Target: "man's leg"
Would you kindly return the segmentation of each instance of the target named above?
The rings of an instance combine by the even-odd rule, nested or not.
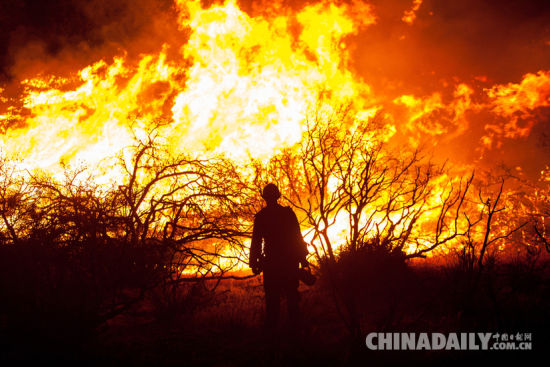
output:
[[[271,330],[275,330],[277,326],[279,318],[280,310],[280,299],[281,295],[280,288],[277,283],[273,278],[268,275],[267,278],[264,273],[264,288],[265,292],[266,312],[266,317],[265,324],[267,329]]]
[[[289,278],[286,286],[287,304],[288,310],[289,322],[291,331],[299,331],[301,324],[301,317],[299,307],[299,299],[298,284],[299,282],[297,278]]]

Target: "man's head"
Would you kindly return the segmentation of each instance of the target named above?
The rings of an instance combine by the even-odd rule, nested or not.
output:
[[[268,183],[264,188],[262,194],[262,198],[268,203],[272,203],[276,202],[280,198],[281,194],[278,188],[275,184],[271,183]]]

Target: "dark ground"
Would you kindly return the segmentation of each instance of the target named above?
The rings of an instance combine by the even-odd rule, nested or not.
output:
[[[278,336],[266,335],[262,329],[263,295],[259,277],[244,281],[226,281],[212,294],[204,291],[197,297],[182,296],[171,301],[158,292],[152,293],[143,301],[127,312],[114,318],[90,335],[83,336],[67,333],[64,326],[36,329],[22,321],[19,330],[3,328],[0,359],[5,366],[18,364],[23,361],[45,363],[55,361],[56,365],[95,366],[290,366],[298,365],[329,366],[351,365],[366,366],[421,365],[425,366],[454,365],[515,365],[527,363],[546,350],[548,341],[550,295],[548,267],[544,266],[528,269],[520,264],[509,264],[496,267],[480,281],[479,291],[472,293],[467,291],[464,273],[455,267],[409,267],[406,276],[395,286],[393,278],[364,281],[364,286],[373,289],[366,299],[358,298],[361,321],[362,339],[353,343],[322,278],[312,287],[301,286],[304,329],[300,335],[291,336],[283,327]],[[532,333],[533,351],[369,351],[364,344],[364,337],[369,331],[386,332],[483,332]],[[388,292],[379,292],[377,287]]]

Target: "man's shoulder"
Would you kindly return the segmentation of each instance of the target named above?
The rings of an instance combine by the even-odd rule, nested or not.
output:
[[[260,219],[268,214],[267,207],[264,207],[256,213],[254,217],[255,219],[256,220]]]
[[[293,209],[289,206],[285,206],[279,205],[276,207],[271,207],[273,208],[265,207],[260,210],[255,214],[255,218],[264,217],[264,216],[268,216],[283,212],[286,213],[290,213],[294,214],[294,213]]]
[[[267,207],[264,207],[258,211],[255,215],[255,217],[257,217],[263,215],[264,215],[264,214],[266,211]]]
[[[289,206],[286,206],[282,207],[285,212],[290,215],[295,216],[295,213],[293,209]]]

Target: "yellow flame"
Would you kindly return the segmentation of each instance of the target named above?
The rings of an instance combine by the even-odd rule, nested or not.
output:
[[[301,136],[303,120],[308,107],[318,99],[320,91],[328,91],[335,99],[353,99],[361,108],[367,105],[369,86],[356,79],[348,67],[349,55],[345,47],[345,37],[374,22],[370,7],[359,2],[354,5],[321,3],[304,7],[300,13],[250,17],[232,0],[220,5],[204,8],[197,2],[178,1],[182,28],[189,28],[190,40],[178,46],[180,51],[177,57],[168,58],[168,44],[159,54],[143,56],[136,64],[127,60],[124,54],[110,63],[102,60],[81,70],[71,78],[39,77],[23,81],[25,92],[22,114],[12,110],[0,118],[17,120],[22,128],[10,128],[2,138],[7,151],[23,159],[30,168],[58,169],[60,163],[74,165],[85,163],[93,166],[105,157],[113,155],[132,141],[131,121],[134,129],[146,129],[151,122],[161,119],[170,122],[170,132],[166,138],[174,150],[223,152],[241,158],[249,153],[256,156],[267,156],[280,146],[297,142]],[[301,26],[299,34],[293,36],[293,21]]]
[[[94,169],[100,161],[118,153],[132,142],[133,134],[142,134],[157,121],[167,122],[164,139],[174,152],[217,152],[240,158],[249,155],[265,158],[282,146],[295,144],[301,138],[306,111],[321,98],[353,101],[358,119],[371,119],[382,109],[370,86],[352,70],[349,38],[376,21],[374,9],[362,1],[332,3],[328,1],[305,5],[297,11],[292,11],[277,3],[259,15],[252,16],[240,9],[235,0],[228,0],[221,4],[204,7],[200,1],[176,0],[180,28],[187,31],[188,37],[179,44],[168,41],[158,53],[145,55],[131,61],[124,53],[111,60],[100,60],[65,78],[53,75],[40,76],[22,81],[23,95],[19,105],[8,106],[0,115],[0,126],[8,131],[0,137],[3,152],[21,158],[23,167],[30,169],[40,168],[60,173],[63,164],[74,166],[85,164]],[[504,125],[487,125],[487,135],[481,138],[486,146],[492,145],[495,133],[510,137],[527,136],[534,122],[521,125],[518,118],[528,116],[535,108],[550,106],[550,71],[525,74],[521,82],[493,86],[485,90],[484,103],[473,102],[474,88],[467,83],[456,83],[450,102],[439,91],[421,97],[407,94],[392,98],[393,104],[405,108],[404,125],[412,145],[417,145],[420,133],[429,136],[451,136],[461,134],[468,128],[467,111],[487,108],[497,115],[508,119]],[[401,18],[406,23],[413,24],[423,0],[414,0],[411,7]],[[386,113],[385,140],[389,139],[396,131],[391,114]],[[330,235],[339,237],[347,224],[338,217]],[[5,90],[0,88],[0,104],[10,104]],[[108,179],[116,180],[116,173],[112,172]]]

